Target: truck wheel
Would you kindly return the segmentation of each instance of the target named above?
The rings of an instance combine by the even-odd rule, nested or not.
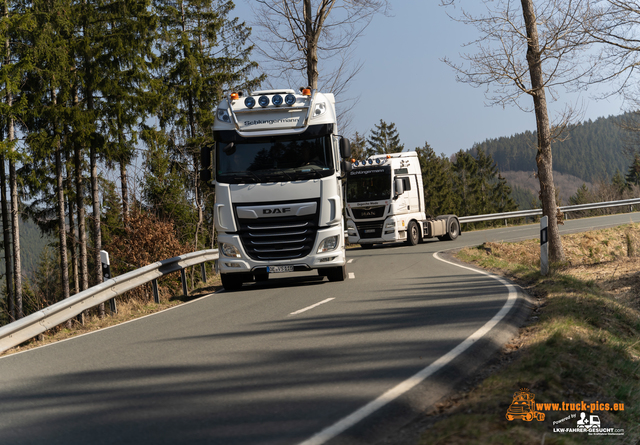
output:
[[[346,265],[342,265],[344,266],[339,266],[332,268],[327,269],[327,275],[326,275],[331,282],[338,281],[343,281],[346,279],[347,275],[346,269]]]
[[[420,239],[420,233],[418,224],[414,221],[411,221],[408,226],[407,233],[407,242],[406,240],[407,245],[414,246],[418,244]]]
[[[328,275],[328,269],[324,268],[320,269],[317,269],[318,275],[324,277]]]
[[[254,274],[254,278],[256,282],[263,282],[268,281],[269,277],[269,273],[267,272],[264,272],[260,273],[256,273]]]
[[[242,274],[221,274],[221,281],[223,286],[225,290],[230,291],[236,290],[241,288],[244,281]]]
[[[448,232],[444,239],[449,240],[454,240],[459,236],[460,232],[460,227],[458,222],[456,218],[450,218],[448,222]]]

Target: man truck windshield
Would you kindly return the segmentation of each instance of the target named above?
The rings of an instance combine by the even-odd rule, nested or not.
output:
[[[334,174],[330,135],[316,135],[308,136],[302,135],[297,137],[289,136],[282,137],[252,138],[232,138],[228,142],[222,138],[218,139],[217,146],[216,173],[218,182],[235,184],[242,183],[256,183],[280,181],[292,181],[326,177]]]
[[[372,170],[353,170],[349,173],[347,183],[347,202],[353,202],[372,201],[390,199],[391,195],[391,173],[388,167]]]

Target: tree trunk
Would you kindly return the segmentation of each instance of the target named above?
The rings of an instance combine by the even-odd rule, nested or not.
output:
[[[541,57],[537,29],[535,12],[532,0],[521,0],[528,40],[527,59],[531,81],[531,86],[537,127],[538,145],[536,160],[538,171],[538,177],[540,185],[540,193],[544,215],[548,217],[548,236],[550,260],[556,262],[564,261],[565,257],[559,232],[557,216],[558,211],[555,194],[555,188],[553,180],[551,142],[551,132],[544,86]]]
[[[15,305],[13,280],[13,263],[10,238],[11,232],[9,221],[9,213],[8,202],[6,194],[6,173],[5,169],[6,165],[4,156],[0,155],[0,189],[2,192],[1,198],[2,214],[3,236],[3,242],[5,262],[8,305],[8,309],[9,321],[14,321],[16,316],[15,311]]]
[[[119,164],[120,165],[121,187],[122,198],[123,220],[123,227],[127,228],[129,224],[128,222],[129,212],[130,207],[129,203],[128,182],[127,163],[121,160]]]
[[[94,246],[94,258],[95,264],[94,269],[97,285],[103,281],[100,253],[101,249],[101,219],[99,195],[98,185],[97,164],[97,155],[95,147],[92,145],[90,149],[90,159],[91,181],[92,194],[93,216]],[[99,306],[99,314],[100,318],[104,318],[105,314],[105,306],[103,302]]]
[[[319,34],[319,30],[313,30],[313,24],[312,9],[311,0],[304,0],[303,8],[303,12],[305,24],[305,38],[307,45],[305,50],[307,69],[307,75],[308,85],[313,89],[317,89],[318,73],[318,66],[317,43]]]
[[[69,239],[68,241],[70,245],[72,270],[74,289],[74,294],[78,294],[80,290],[79,279],[78,263],[77,246],[76,229],[75,225],[74,208],[73,200],[69,197],[67,201],[69,224]],[[71,177],[67,174],[67,189],[71,190]]]
[[[55,154],[56,193],[57,195],[57,210],[60,253],[60,268],[63,299],[70,297],[69,284],[68,260],[67,249],[67,244],[65,214],[65,204],[62,157],[61,153],[62,149],[60,138],[61,136],[57,129],[53,129],[56,143]],[[54,106],[57,105],[57,96],[54,89],[52,92],[52,101]],[[72,323],[70,319],[67,323],[68,328],[72,328]]]
[[[89,285],[87,250],[86,221],[86,217],[84,197],[84,182],[82,164],[81,146],[77,141],[74,145],[75,188],[76,194],[76,202],[78,226],[79,261],[80,287],[81,291],[88,289]],[[73,102],[75,107],[79,106],[78,88],[77,83],[74,89],[74,97]]]

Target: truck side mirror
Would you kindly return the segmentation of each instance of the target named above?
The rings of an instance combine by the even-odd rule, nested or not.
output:
[[[352,169],[352,164],[350,160],[343,159],[342,161],[341,159],[341,170],[344,175],[345,175],[351,171]]]
[[[347,159],[351,157],[351,151],[350,142],[347,138],[341,137],[340,142],[340,152],[341,156],[343,159]]]
[[[394,182],[395,188],[395,195],[394,197],[396,198],[402,194],[404,193],[404,184],[402,179],[400,178],[396,178]]]

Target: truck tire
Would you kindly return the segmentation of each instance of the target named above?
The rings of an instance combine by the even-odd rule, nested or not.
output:
[[[346,269],[346,265],[342,265],[344,266],[339,266],[327,269],[327,278],[332,282],[339,281],[343,281],[346,279],[347,275]]]
[[[460,232],[460,228],[459,223],[457,219],[452,217],[448,220],[447,227],[447,235],[445,235],[444,239],[447,240],[454,240],[459,236]]]
[[[407,236],[406,245],[414,246],[418,244],[421,238],[418,224],[414,221],[411,221],[408,226],[407,231]]]
[[[244,282],[244,278],[242,274],[225,274],[221,274],[221,279],[222,285],[226,291],[230,291],[237,290],[241,288]]]
[[[263,272],[259,273],[255,273],[254,275],[254,278],[256,282],[263,282],[268,281],[269,277],[269,273],[267,272]]]

